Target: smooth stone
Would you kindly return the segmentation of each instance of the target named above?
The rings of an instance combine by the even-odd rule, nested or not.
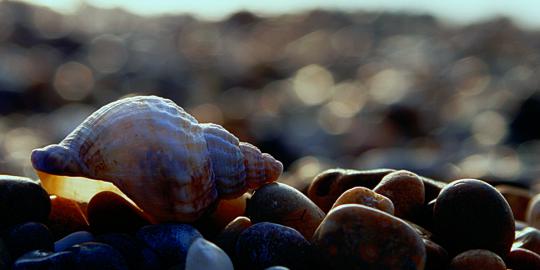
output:
[[[540,270],[540,255],[527,249],[519,248],[513,248],[505,260],[506,265],[509,269],[516,270]]]
[[[88,221],[92,231],[99,234],[104,233],[116,232],[132,234],[142,227],[150,224],[151,222],[144,213],[133,204],[117,193],[110,191],[103,191],[92,197],[88,204],[87,211]]]
[[[267,268],[264,270],[289,270],[289,268],[281,266],[275,266]]]
[[[391,200],[395,209],[395,216],[402,218],[411,220],[418,216],[425,200],[425,195],[424,184],[419,176],[409,171],[400,170],[400,171],[393,172],[385,176],[381,181],[373,190],[375,192],[385,196]]]
[[[203,238],[197,238],[193,243],[188,250],[186,259],[185,270],[206,270],[210,269],[217,270],[234,270],[232,262],[228,255],[220,248],[216,245],[208,241]]]
[[[426,257],[426,250],[421,237],[414,229],[402,220],[386,213],[372,208],[361,205],[348,204],[336,207],[329,212],[314,234],[313,241],[319,252],[331,269],[348,269],[371,270],[379,269],[396,270],[403,270],[424,269]]]
[[[75,269],[84,270],[128,270],[129,268],[126,261],[120,252],[109,245],[103,243],[91,242],[75,245],[67,250],[74,253],[74,259]]]
[[[419,214],[415,220],[415,223],[430,231],[433,231],[433,210],[436,202],[436,198],[423,206],[422,207]]]
[[[441,244],[452,256],[470,249],[484,249],[492,251],[504,258],[510,250],[514,237],[515,226],[512,212],[510,207],[502,195],[489,184],[479,180],[471,179],[454,181],[445,187],[437,199],[433,211],[434,233],[437,243]]]
[[[530,227],[528,227],[517,233],[512,248],[522,248],[530,250],[538,254],[540,254],[540,230]]]
[[[0,238],[0,269],[9,269],[10,266],[12,262],[11,259],[7,246],[2,238]]]
[[[345,204],[359,204],[374,208],[388,213],[394,216],[394,206],[391,200],[383,195],[377,193],[367,188],[363,187],[353,187],[342,194],[336,201],[333,205],[332,208]]]
[[[536,194],[531,200],[527,208],[526,213],[526,222],[530,225],[528,226],[534,227],[538,229],[540,229],[540,194]]]
[[[28,222],[45,222],[50,214],[51,206],[49,196],[45,190],[36,182],[28,178],[5,175],[0,175],[0,215],[2,218],[0,221],[0,227],[5,228],[12,225]]]
[[[381,180],[384,176],[396,170],[390,169],[362,170],[330,169],[319,173],[311,183],[308,189],[307,196],[326,213],[330,210],[333,204],[342,193],[351,188],[359,186],[373,189]]]
[[[252,226],[252,222],[248,217],[240,216],[235,219],[228,224],[217,236],[214,241],[214,243],[225,251],[234,262],[236,253],[235,254],[235,249],[238,237],[244,230]]]
[[[441,191],[447,184],[447,183],[440,181],[434,180],[426,177],[420,176],[424,186],[424,192],[425,202],[429,202],[437,198]]]
[[[91,242],[96,241],[94,237],[90,232],[86,231],[78,231],[80,232],[75,232],[70,234],[59,240],[54,243],[54,250],[55,252],[59,252],[64,251],[73,246],[73,245],[80,244],[87,242]]]
[[[255,191],[251,198],[247,201],[246,214],[253,223],[266,222],[270,222],[279,224],[293,228],[300,232],[306,239],[310,240],[317,227],[323,219],[325,215],[323,211],[308,198],[303,194],[297,190],[285,184],[275,182],[273,183],[264,185]]]
[[[120,252],[126,261],[130,269],[139,270],[157,270],[162,269],[160,260],[155,252],[130,235],[123,233],[109,233],[97,236],[97,242],[108,244]]]
[[[25,254],[16,260],[13,266],[12,270],[68,270],[77,269],[75,265],[75,260],[73,252],[69,251],[58,252],[54,252],[38,250],[34,250]],[[1,268],[4,269],[9,269],[7,268]]]
[[[142,227],[136,234],[136,238],[140,240],[154,251],[160,258],[163,267],[169,267],[171,266],[185,263],[187,252],[191,244],[198,238],[203,237],[193,226],[186,224],[181,224],[165,223],[167,224],[150,225]]]
[[[296,230],[292,228],[278,224],[267,222],[262,222],[253,225],[242,232],[239,237],[236,246],[236,256],[239,260],[239,266],[243,269],[264,269],[271,266],[280,265],[288,267],[292,269],[314,269],[311,265],[312,261],[311,244]]]
[[[498,270],[507,270],[506,266],[503,260],[496,254],[488,250],[478,249],[472,249],[459,254],[451,260],[448,270],[477,270],[481,269]]]
[[[33,222],[28,222],[22,224],[16,225],[9,230],[5,237],[6,243],[12,258],[17,258],[27,252],[34,250],[52,251],[54,246],[53,237],[47,226],[41,223]]]
[[[519,220],[524,221],[526,217],[527,206],[528,206],[530,201],[533,196],[531,192],[525,188],[521,188],[507,185],[497,185],[495,188],[501,193],[511,207],[515,220]]]
[[[80,205],[76,201],[54,195],[50,195],[51,206],[51,210],[48,221],[46,223],[53,235],[54,239],[58,240],[71,233],[79,231],[88,231],[90,228],[83,210]]]
[[[428,239],[422,239],[425,245],[426,251],[426,259],[425,270],[434,270],[445,269],[449,263],[450,259],[448,254],[446,250],[442,247],[436,243]]]

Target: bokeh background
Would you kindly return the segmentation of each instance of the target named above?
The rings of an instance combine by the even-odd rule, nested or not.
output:
[[[388,4],[381,6],[348,6],[353,1],[337,1],[335,6],[310,5],[302,1],[290,7],[285,1],[241,10],[242,6],[221,7],[210,1],[189,5],[161,6],[151,1],[46,1],[0,1],[0,173],[36,177],[29,160],[31,149],[60,141],[87,116],[102,105],[127,95],[152,94],[170,98],[190,112],[201,122],[220,123],[242,140],[253,143],[283,162],[287,171],[282,180],[295,184],[307,181],[324,169],[336,167],[363,169],[386,167],[408,169],[428,177],[448,181],[464,177],[517,183],[539,190],[540,168],[540,23],[527,6],[516,9],[494,4],[488,11],[465,6],[469,13],[436,6],[419,6],[416,10]]]

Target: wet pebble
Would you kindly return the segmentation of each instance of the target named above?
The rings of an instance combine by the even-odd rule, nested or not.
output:
[[[64,251],[76,244],[81,244],[85,242],[91,242],[95,240],[94,236],[89,232],[87,231],[79,231],[70,234],[59,240],[54,243],[54,250],[55,252],[59,252]]]
[[[6,235],[5,240],[10,254],[13,258],[17,258],[27,252],[34,250],[38,250],[53,251],[53,238],[51,233],[47,227],[43,223],[29,222],[12,227]]]
[[[446,186],[441,192],[435,203],[433,213],[434,231],[437,242],[443,246],[451,254],[457,254],[470,249],[485,249],[490,250],[503,257],[507,255],[514,239],[514,232],[515,228],[513,216],[510,207],[502,195],[490,185],[480,180],[465,179],[453,182]]]
[[[90,229],[85,215],[80,205],[76,201],[54,195],[50,196],[51,210],[47,224],[53,235],[54,239],[59,239],[71,233],[79,231],[86,231]]]
[[[531,200],[526,211],[526,220],[529,225],[529,226],[534,227],[538,229],[540,229],[540,194],[536,194]]]
[[[38,250],[34,250],[25,254],[16,260],[14,264],[12,269],[15,270],[68,270],[77,269],[75,265],[75,260],[73,252],[69,251],[58,252],[54,252]],[[7,269],[6,267],[1,269]]]
[[[418,215],[424,203],[425,197],[424,185],[419,176],[411,172],[402,170],[393,172],[385,176],[381,181],[373,190],[375,192],[385,196],[391,200],[394,205],[395,211],[395,215],[398,217],[408,219],[412,219]]]
[[[536,270],[540,269],[540,255],[536,253],[526,249],[520,248],[513,248],[505,260],[506,264],[509,269],[516,270]]]
[[[238,217],[229,223],[218,235],[215,239],[214,243],[224,250],[231,258],[234,262],[235,254],[235,249],[237,240],[239,236],[245,229],[249,228],[252,224],[250,219],[246,217],[242,216]]]
[[[329,211],[336,200],[342,193],[351,188],[359,186],[373,189],[381,180],[384,176],[396,170],[389,169],[363,170],[329,169],[317,175],[309,186],[307,194],[310,199],[325,212]]]
[[[208,241],[203,238],[197,238],[193,243],[188,250],[185,269],[188,270],[206,270],[210,269],[217,270],[233,270],[234,268],[231,260],[227,254],[220,248],[214,244]]]
[[[331,269],[359,269],[363,270],[378,269],[396,270],[401,269],[424,269],[426,257],[425,247],[420,236],[415,230],[402,220],[381,211],[361,205],[348,204],[340,206],[331,210],[320,225],[314,235],[313,242]]]
[[[128,270],[129,268],[124,258],[121,253],[109,245],[103,243],[91,242],[76,245],[66,250],[73,252],[75,269],[84,270],[94,270],[98,269],[103,270]]]
[[[394,206],[391,200],[384,196],[376,193],[368,188],[362,187],[354,187],[344,192],[336,201],[331,208],[334,208],[340,205],[354,203],[363,205],[377,209],[388,213],[392,215],[394,214]]]
[[[157,270],[162,269],[160,260],[155,252],[130,235],[123,233],[109,233],[107,234],[99,235],[96,240],[98,242],[107,244],[120,252],[126,261],[130,269],[137,270]]]
[[[271,183],[263,186],[258,189],[247,202],[246,214],[253,223],[265,222],[272,222],[293,228],[300,232],[306,239],[310,240],[315,230],[324,217],[324,212],[308,198],[297,190],[285,184],[279,183]]]
[[[277,224],[268,222],[262,222],[253,225],[242,232],[238,239],[236,247],[236,256],[240,261],[240,266],[244,269],[264,269],[271,266],[280,265],[288,267],[292,269],[312,269],[311,264],[311,245],[299,232],[292,228]]]
[[[528,227],[517,233],[512,248],[522,248],[530,250],[538,254],[540,254],[540,230],[530,227]]]
[[[532,195],[530,191],[526,189],[507,185],[499,185],[495,187],[505,198],[509,204],[516,220],[520,220],[524,221],[525,219],[527,207],[530,201],[531,201]]]
[[[499,270],[506,270],[506,266],[503,260],[496,254],[488,250],[478,249],[473,249],[461,253],[452,259],[449,266],[449,270],[476,270],[480,269]]]
[[[143,212],[130,202],[120,195],[110,191],[104,191],[97,194],[89,201],[87,211],[88,221],[92,230],[97,233],[119,232],[134,233],[140,228],[151,223]]]
[[[187,252],[191,244],[198,238],[203,237],[193,226],[186,224],[176,224],[170,223],[168,224],[149,225],[143,227],[137,232],[136,237],[154,251],[160,259],[163,267],[169,267],[185,263]]]
[[[50,198],[46,191],[36,182],[28,178],[5,175],[0,175],[0,215],[3,219],[0,219],[0,227],[5,228],[12,225],[33,221],[36,222],[45,222],[49,215],[51,208]]]

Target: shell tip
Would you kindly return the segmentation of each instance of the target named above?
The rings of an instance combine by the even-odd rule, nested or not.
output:
[[[45,172],[50,174],[61,175],[80,175],[81,168],[77,158],[72,151],[63,146],[55,144],[56,145],[50,145],[46,147],[38,149],[34,149],[31,154],[31,161],[34,168],[39,171]]]

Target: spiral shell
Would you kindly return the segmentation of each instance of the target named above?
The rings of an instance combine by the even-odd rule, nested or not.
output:
[[[199,218],[218,198],[232,198],[242,195],[247,189],[257,187],[264,183],[277,180],[283,169],[282,164],[271,156],[260,152],[255,146],[242,142],[222,127],[215,124],[202,124],[170,100],[154,96],[137,96],[119,100],[103,107],[91,115],[60,143],[34,150],[31,157],[34,168],[39,171],[57,175],[80,176],[112,182],[141,208],[158,221],[170,221],[191,222]]]

